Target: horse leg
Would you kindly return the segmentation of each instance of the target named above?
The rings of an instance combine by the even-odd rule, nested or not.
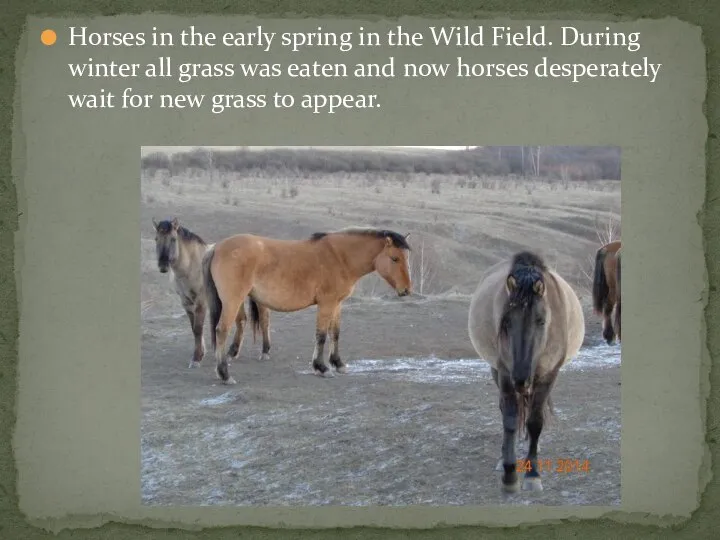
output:
[[[492,377],[498,389],[500,388],[499,383],[499,376],[498,371],[495,367],[491,367],[491,371]],[[503,463],[503,458],[501,457],[498,461],[495,470],[500,472],[504,472]],[[500,403],[500,409],[502,413],[502,397]]]
[[[243,305],[241,304],[235,320],[236,332],[233,341],[228,350],[228,363],[235,362],[243,345],[245,327],[247,319],[245,310]]]
[[[618,341],[621,341],[621,301],[619,298],[615,308],[615,317],[614,326]]]
[[[503,490],[507,492],[516,492],[518,488],[517,465],[515,446],[515,438],[518,420],[518,398],[513,385],[512,381],[508,378],[501,376],[500,381],[501,396],[500,397],[500,408],[502,415],[503,423],[502,463],[503,471],[502,480]]]
[[[339,338],[340,330],[341,308],[339,304],[330,323],[331,340],[329,362],[335,368],[338,373],[347,373],[347,365],[341,358],[339,352]]]
[[[194,367],[197,356],[197,338],[195,335],[195,315],[194,308],[191,302],[184,298],[182,304],[188,318],[191,329],[195,338],[195,349],[189,367]]]
[[[608,301],[605,305],[603,312],[603,337],[608,345],[612,345],[615,339],[615,333],[613,328],[612,317],[614,306],[613,302]]]
[[[269,309],[258,304],[258,308],[259,322],[262,333],[263,341],[262,348],[262,352],[260,356],[260,361],[266,361],[270,359],[269,352],[271,346],[270,331],[270,313]]]
[[[526,426],[530,437],[530,442],[526,462],[529,466],[529,470],[525,471],[525,476],[522,489],[532,491],[542,491],[543,489],[537,463],[537,459],[539,438],[543,428],[544,420],[544,410],[554,379],[547,381],[537,382],[533,391],[528,418]]]
[[[223,299],[223,305],[219,321],[215,329],[216,341],[215,357],[216,359],[216,374],[223,384],[236,384],[236,381],[229,375],[228,362],[225,352],[225,347],[228,335],[231,328],[238,318],[238,313],[242,305],[242,301],[238,302],[235,295],[234,300],[227,299]]]
[[[205,348],[203,332],[204,324],[206,313],[206,306],[202,302],[198,302],[193,309],[193,315],[191,324],[195,341],[195,348],[192,360],[191,361],[189,367],[193,368],[199,365],[204,357],[205,353]]]
[[[316,375],[327,377],[333,377],[334,375],[324,360],[324,348],[328,331],[334,312],[334,306],[323,305],[319,305],[317,309],[315,347],[312,359],[312,366]]]

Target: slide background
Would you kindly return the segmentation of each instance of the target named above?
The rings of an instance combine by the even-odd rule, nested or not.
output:
[[[127,183],[119,184],[103,183],[102,171],[95,170],[95,175],[88,175],[88,172],[93,170],[86,162],[75,171],[72,170],[72,159],[68,156],[65,164],[51,162],[64,154],[62,141],[53,146],[54,141],[48,135],[56,134],[56,131],[37,133],[26,129],[30,122],[42,118],[43,111],[36,109],[25,110],[23,107],[21,117],[13,117],[13,99],[19,99],[14,95],[16,81],[10,68],[4,68],[0,101],[0,113],[3,120],[3,137],[0,137],[0,160],[3,169],[1,180],[2,196],[0,197],[0,268],[2,268],[2,283],[0,284],[0,432],[4,436],[0,439],[0,526],[3,537],[11,538],[37,538],[43,534],[36,529],[31,529],[17,508],[17,490],[19,489],[22,495],[23,486],[29,491],[33,485],[46,485],[43,494],[48,496],[44,501],[42,496],[38,500],[37,493],[27,502],[24,509],[38,515],[62,516],[64,508],[57,505],[58,495],[64,492],[69,503],[75,499],[85,500],[96,495],[93,491],[104,492],[104,493],[123,492],[140,480],[127,477],[123,486],[112,481],[98,480],[94,490],[88,493],[88,487],[91,485],[96,470],[99,475],[106,464],[99,458],[96,462],[85,463],[87,467],[85,475],[73,475],[73,467],[79,462],[78,457],[66,453],[68,441],[61,441],[60,449],[41,444],[42,435],[50,432],[33,429],[34,426],[43,425],[43,417],[31,415],[39,407],[38,411],[42,409],[42,403],[26,404],[27,419],[33,418],[33,425],[21,423],[15,426],[16,398],[17,354],[18,344],[14,339],[18,331],[18,304],[15,299],[17,283],[13,283],[12,263],[15,249],[15,230],[24,223],[34,224],[33,228],[25,229],[24,235],[18,236],[17,243],[23,242],[26,249],[30,243],[42,251],[43,258],[33,259],[39,256],[39,252],[29,250],[25,253],[25,264],[40,260],[46,264],[52,253],[44,249],[48,247],[48,237],[51,239],[54,226],[59,232],[64,227],[72,231],[76,223],[73,221],[73,211],[79,208],[87,209],[87,200],[77,200],[74,195],[84,192],[86,197],[96,196],[96,201],[116,202],[118,195],[129,204],[134,199],[137,214],[137,201],[139,196],[139,180],[135,171],[138,171],[139,144],[149,144],[150,141],[134,141],[130,146],[137,149],[132,153],[125,153],[127,149],[101,156],[106,170],[117,166],[130,174],[125,176]],[[642,184],[625,183],[627,178],[635,173],[640,175],[640,166],[643,164],[642,148],[639,145],[633,148],[632,144],[625,144],[624,138],[628,133],[624,126],[613,126],[608,123],[603,127],[609,131],[614,127],[619,132],[619,138],[623,139],[623,204],[634,199],[636,203],[628,202],[633,212],[624,217],[623,229],[631,237],[626,240],[635,246],[634,249],[643,250],[641,224],[646,216],[657,213],[660,208],[670,208],[676,209],[675,213],[665,213],[663,216],[651,216],[649,220],[660,217],[663,218],[668,229],[662,233],[674,244],[669,235],[682,235],[682,230],[687,224],[670,223],[673,217],[685,214],[694,207],[699,210],[699,201],[695,198],[698,194],[698,188],[702,188],[702,183],[697,181],[698,174],[703,172],[698,168],[688,170],[685,177],[682,172],[673,169],[667,172],[676,176],[670,177],[662,192],[654,192],[652,197],[645,197],[643,211],[640,206],[635,206],[641,200]],[[718,45],[711,28],[712,24],[718,24],[712,14],[695,12],[691,16],[681,16],[683,19],[704,26],[703,39],[708,50],[708,99],[705,113],[710,124],[709,144],[708,145],[708,172],[710,181],[707,183],[707,205],[701,222],[704,224],[704,236],[710,278],[710,303],[706,315],[708,316],[708,347],[716,355],[718,349],[718,322],[716,283],[717,283],[718,239],[718,216],[717,199],[720,190],[716,179],[712,180],[716,164],[711,158],[717,157],[717,140],[713,134],[714,120],[717,116],[716,105],[711,100],[717,97],[710,92],[717,87],[717,73],[709,70],[717,65],[717,51],[711,47]],[[117,379],[110,373],[106,379],[86,377],[79,369],[67,366],[56,366],[49,369],[50,360],[56,360],[59,363],[67,359],[63,347],[69,346],[63,342],[69,338],[51,334],[47,328],[34,327],[32,333],[42,351],[52,351],[56,347],[56,356],[42,358],[33,357],[32,369],[29,370],[30,382],[35,385],[40,384],[42,388],[51,391],[51,395],[67,395],[70,387],[74,393],[72,397],[94,395],[96,397],[111,394],[113,397],[122,394],[118,389]],[[542,527],[528,530],[496,530],[482,531],[487,536],[518,538],[532,535],[547,534],[551,536],[580,535],[590,538],[624,534],[635,538],[653,534],[656,532],[649,526],[614,524],[613,522],[604,523],[586,521],[580,523],[544,524]],[[658,144],[655,144],[656,149],[663,144],[671,143],[676,152],[665,159],[672,158],[672,164],[687,163],[696,166],[694,153],[698,150],[689,143],[686,145],[680,144],[690,136],[691,142],[697,142],[697,136],[704,138],[706,128],[699,119],[696,111],[688,109],[691,118],[681,116],[675,119],[672,100],[668,102],[668,111],[673,112],[663,119],[674,118],[674,123],[667,122],[654,131],[658,138]],[[136,312],[131,317],[137,318],[137,306],[130,297],[114,316],[116,317],[97,321],[97,326],[92,329],[96,334],[87,345],[88,350],[83,358],[97,357],[99,371],[111,364],[108,358],[102,358],[108,352],[100,350],[94,344],[102,343],[104,338],[107,349],[117,349],[122,358],[122,350],[127,350],[128,344],[137,339],[137,333],[132,334],[133,328],[122,328],[122,331],[115,333],[112,325],[123,318],[123,313],[130,313],[131,308]],[[0,35],[0,52],[3,54],[6,66],[13,66],[18,45],[21,56],[27,53],[27,40],[37,40],[38,30],[46,26],[42,21],[34,21],[23,38],[24,44],[20,39],[25,12],[21,11],[21,4],[14,4],[4,17],[6,35]],[[78,234],[85,234],[84,231],[90,231],[89,224],[94,224],[96,233],[107,234],[115,227],[120,227],[120,237],[131,246],[138,240],[134,240],[139,224],[134,223],[123,228],[121,220],[124,214],[118,207],[113,211],[111,206],[108,213],[97,207],[90,216],[90,221],[81,224],[81,227],[73,231]],[[123,538],[123,537],[198,537],[199,534],[179,531],[153,531],[124,525],[107,525],[101,530],[77,531],[73,533],[73,537],[101,538],[101,537]],[[53,456],[52,467],[46,470],[31,466],[32,478],[22,479],[18,485],[12,456],[12,434],[13,428],[24,435],[19,439],[21,447],[29,451],[35,447],[36,451],[31,452],[30,462],[38,456],[41,449],[44,456]],[[418,5],[412,2],[394,4],[392,7],[375,9],[371,3],[366,6],[353,5],[353,9],[361,12],[383,13],[387,15],[402,14],[445,13],[454,11],[467,13],[470,7],[459,3],[456,8],[451,7],[452,2],[435,6],[425,3]],[[712,521],[702,522],[705,510],[710,514],[718,501],[717,484],[710,483],[697,513],[690,522],[683,527],[681,532],[695,539],[711,534]],[[471,143],[517,144],[517,132],[513,134],[510,129],[498,133],[486,125]],[[698,51],[692,48],[697,46],[697,35],[692,35],[693,29],[686,27],[688,49],[677,47],[677,42],[670,45],[676,48],[673,58],[677,62],[697,62],[697,57],[692,55]],[[653,469],[660,478],[675,476],[678,467],[687,469],[687,461],[692,461],[697,456],[677,455],[677,461],[670,464],[668,462],[656,464]],[[708,425],[708,448],[714,454],[718,451],[713,435],[717,421],[712,412],[713,403],[717,405],[716,385],[708,403],[708,417],[705,419]],[[426,135],[418,135],[416,140],[402,141],[402,144],[437,144],[445,141],[453,131],[445,128]],[[23,100],[28,99],[30,103],[40,103],[51,92],[48,87],[34,86],[32,88],[22,88]],[[633,337],[626,337],[628,345],[624,347],[625,358],[634,358],[632,350],[640,353],[646,349],[646,341],[656,341],[645,332],[642,344],[638,340],[633,343]],[[193,138],[192,132],[178,135],[178,144],[194,144],[194,143],[220,144],[222,131],[211,140],[202,136],[202,141]],[[90,7],[90,4],[77,3],[68,5],[74,13],[114,15],[117,12],[102,11],[100,7]],[[326,14],[331,13],[341,15],[345,10],[334,10],[333,6],[340,8],[340,5],[330,2],[315,3],[315,10],[305,10],[306,14]],[[134,274],[125,274],[125,281],[105,299],[106,302],[119,299],[125,294],[122,286],[131,286],[138,277]],[[697,337],[698,319],[677,317],[672,323],[680,330],[692,330]],[[291,537],[296,532],[248,530],[243,535],[256,537]],[[19,122],[23,122],[21,131],[25,137],[24,145],[16,146],[12,149],[12,163],[11,162],[12,123],[17,129]],[[53,13],[62,16],[68,8],[49,7],[42,9],[39,3],[22,6],[23,9],[35,12],[40,8],[44,14]],[[133,419],[130,417],[139,403],[131,403],[122,416],[126,426],[139,422],[139,414]],[[627,15],[657,16],[654,12],[657,8],[647,2],[646,10],[636,6]],[[24,279],[32,282],[33,276],[42,276],[42,266],[31,265],[23,270]],[[210,3],[197,4],[197,10],[190,4],[183,5],[186,12],[198,11],[208,12],[216,6],[219,10],[222,6]],[[666,492],[657,494],[665,503],[671,499],[670,494],[680,488],[674,481],[665,483]],[[699,242],[690,246],[687,253],[691,259],[679,257],[681,266],[689,260],[697,262],[697,252],[702,247]],[[205,538],[237,537],[237,533],[228,531],[206,531],[201,536]],[[99,139],[98,144],[105,144],[113,148],[114,137],[100,138],[96,132],[85,132],[86,139]],[[568,141],[556,141],[555,139],[561,131],[558,126],[553,126],[550,136],[541,140],[543,144],[561,144]],[[137,14],[152,8],[154,4],[139,4],[134,8],[130,1],[122,6],[128,13],[134,9]],[[307,143],[306,140],[298,141],[304,130],[295,127],[295,132],[285,132],[288,142],[297,141],[297,144]],[[413,132],[409,125],[402,129],[396,126],[395,133],[384,132],[384,137],[397,140],[404,132]],[[281,144],[287,141],[266,139],[273,134],[269,129],[266,134],[260,134],[257,144]],[[45,314],[47,317],[56,318],[64,316],[62,310],[57,309],[60,303],[50,298],[50,304],[54,310]],[[703,354],[697,348],[687,351],[686,368]],[[57,115],[55,122],[62,126],[69,125],[73,111]],[[63,67],[61,61],[51,61],[47,58],[34,57],[39,61],[42,60],[44,67],[54,66],[59,71]],[[88,514],[96,514],[95,523],[113,519],[112,510],[102,509],[106,513],[105,517],[95,512],[88,512]],[[491,10],[494,5],[498,12],[507,12],[508,3],[487,3],[483,7]],[[493,108],[492,98],[485,96],[479,99],[479,109],[482,112],[487,107]],[[271,8],[262,9],[262,3],[248,3],[245,9],[248,11],[269,12]],[[463,130],[454,130],[463,143],[471,132],[468,121]],[[690,276],[690,286],[695,286],[695,272],[700,270],[696,266],[686,268],[684,273]],[[387,140],[372,140],[369,137],[356,137],[358,145],[360,139],[366,144],[388,144]],[[626,334],[633,334],[632,328],[644,329],[643,322],[627,322]],[[681,84],[675,87],[678,92],[687,101],[687,94],[694,90]],[[82,130],[78,129],[93,124],[85,119],[74,126],[77,129],[79,140],[82,140]],[[348,534],[360,534],[363,537],[372,537],[379,534],[370,530],[354,531]],[[657,127],[662,118],[644,116],[646,123]],[[563,18],[587,18],[576,11],[562,13]],[[454,531],[456,534],[477,535],[479,531],[471,528]],[[72,268],[72,262],[58,260],[58,276],[60,276],[60,268]],[[360,122],[356,136],[371,123],[370,117]],[[82,296],[76,299],[77,305],[65,308],[82,311],[83,308]],[[98,275],[98,291],[111,277]],[[563,3],[555,2],[544,7],[562,11]],[[484,135],[485,128],[488,134],[493,133],[502,140],[483,141],[488,135]],[[279,14],[286,13],[278,3],[272,3],[272,10]],[[115,479],[125,476],[120,467],[109,476]],[[99,237],[83,237],[78,245],[88,246],[82,242],[97,241]],[[77,480],[69,491],[64,482],[73,476]],[[53,524],[53,527],[73,526],[73,520]],[[67,179],[72,177],[72,172],[77,175],[77,184],[67,185]],[[74,418],[75,426],[82,421],[92,424],[92,416],[83,419]],[[320,508],[312,510],[318,515],[336,512],[336,510],[321,510]],[[323,119],[329,125],[338,121],[339,115]],[[325,535],[337,536],[335,531],[312,533],[319,537]],[[42,147],[48,154],[42,157],[32,151]],[[701,383],[707,386],[707,373],[703,371],[700,374]],[[78,520],[75,524],[92,525],[93,519]],[[401,532],[387,532],[382,534],[389,537],[405,535]],[[682,414],[682,411],[667,409],[667,416]],[[446,115],[454,121],[457,119],[450,109],[445,109]],[[608,138],[602,142],[619,145],[618,139]],[[652,168],[660,168],[662,160],[657,156]],[[63,426],[53,426],[55,436],[62,432]],[[134,440],[125,441],[127,448],[137,447]],[[208,123],[215,120],[204,111],[202,115]],[[640,292],[630,292],[628,297],[638,299]],[[129,378],[122,381],[129,389],[133,384]],[[130,366],[125,375],[135,370],[139,373],[139,367]],[[225,124],[229,125],[232,112],[228,116],[223,115]],[[425,103],[427,110],[432,110],[434,105],[431,101]],[[456,521],[448,512],[447,525]],[[15,167],[14,174],[18,176],[13,179],[10,173],[11,164]],[[24,185],[13,186],[13,180],[22,182],[24,176]],[[167,128],[165,136],[176,133],[173,129]],[[127,265],[136,267],[136,260],[128,260]],[[99,446],[102,452],[108,451],[101,440]],[[73,336],[87,336],[87,332],[76,332]],[[45,52],[33,45],[36,55]],[[698,471],[705,480],[709,471]],[[57,219],[60,215],[70,216],[66,221]],[[345,144],[356,143],[349,135]],[[86,447],[82,452],[93,455],[93,451]],[[623,477],[623,490],[627,488],[628,481]],[[512,522],[512,510],[507,513],[508,521]],[[684,203],[678,197],[682,194],[689,202]],[[136,162],[127,164],[129,154]],[[410,533],[418,536],[427,534],[419,531]],[[86,299],[98,302],[98,298],[91,296]],[[102,129],[102,123],[96,123],[95,129]],[[38,185],[51,191],[38,191]],[[30,302],[28,295],[21,299],[23,302]],[[698,295],[696,302],[701,303],[705,300]],[[628,421],[624,413],[623,423],[625,428]],[[702,396],[696,396],[696,408]],[[174,117],[173,121],[182,122],[182,118]],[[50,215],[43,214],[43,209],[51,211]],[[98,264],[90,260],[89,263],[94,268]],[[43,375],[37,369],[41,369],[49,372]],[[325,132],[327,138],[333,135],[330,131]],[[58,207],[67,203],[69,206],[63,209]],[[703,440],[690,441],[699,445]],[[307,525],[320,524],[311,520]],[[237,145],[252,141],[237,141]],[[31,273],[35,267],[40,274]],[[41,302],[31,304],[40,308]],[[106,497],[105,502],[112,501],[112,497]],[[526,18],[537,18],[527,13]],[[69,531],[65,531],[62,536],[69,536]],[[682,124],[684,118],[691,124]],[[129,121],[134,116],[130,115],[125,117]],[[574,3],[574,9],[578,10],[578,3]],[[72,381],[75,381],[77,388],[72,387]],[[125,396],[128,401],[135,396]],[[520,7],[520,2],[511,3]],[[72,423],[73,419],[67,418],[68,423]],[[290,114],[288,124],[293,121]],[[53,177],[53,170],[57,171],[57,175]],[[659,58],[656,61],[669,62]],[[505,118],[506,124],[513,124]],[[685,230],[692,235],[692,229]],[[699,107],[701,100],[694,104]],[[377,126],[372,127],[383,133]],[[157,132],[160,133],[164,130],[161,127]],[[36,437],[32,442],[28,437]],[[168,13],[167,9],[157,8]],[[16,271],[18,270],[18,262],[16,261]],[[138,125],[132,126],[137,131]],[[95,247],[102,247],[102,242]],[[83,254],[82,247],[78,254]],[[95,12],[84,10],[95,9]],[[494,104],[502,108],[502,104]],[[682,154],[681,149],[688,154]],[[132,219],[136,214],[130,214]],[[114,253],[108,248],[108,253]],[[120,455],[120,449],[115,450]],[[625,319],[628,320],[630,311]],[[16,72],[15,76],[23,72]],[[694,503],[689,505],[693,509]],[[176,513],[180,520],[180,513]],[[673,22],[667,21],[670,26]],[[594,140],[597,145],[600,141]],[[48,237],[41,236],[47,233]],[[693,236],[690,241],[696,240]],[[604,13],[596,7],[593,8]],[[640,87],[636,85],[635,91]],[[61,375],[59,379],[54,376]],[[625,406],[625,393],[623,395]],[[18,213],[22,212],[18,219]],[[67,406],[70,401],[64,403]]]

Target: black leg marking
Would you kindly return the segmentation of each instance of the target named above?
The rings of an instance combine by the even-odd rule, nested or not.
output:
[[[223,382],[227,382],[230,378],[229,373],[228,363],[226,358],[222,358],[224,359],[217,365],[216,370],[218,375]]]
[[[191,319],[191,323],[195,341],[195,348],[191,364],[191,367],[198,364],[203,360],[205,352],[203,341],[203,331],[206,311],[204,305],[200,304],[195,307]]]
[[[556,379],[559,367],[548,374],[544,380],[536,380],[533,385],[533,394],[531,399],[529,415],[526,425],[530,441],[527,457],[527,461],[530,465],[530,470],[526,471],[524,488],[529,490],[538,491],[542,491],[542,484],[540,480],[540,475],[537,464],[539,439],[544,426],[546,412],[549,408],[550,393]]]
[[[330,368],[323,362],[324,348],[326,341],[327,336],[327,332],[322,331],[318,331],[316,334],[316,343],[315,352],[312,363],[314,369],[320,373],[325,374]]]
[[[332,346],[331,348],[332,352],[329,359],[331,365],[338,370],[346,367],[346,365],[340,356],[339,351],[339,341],[340,329],[334,327],[332,337]]]
[[[615,334],[612,322],[613,304],[607,304],[604,310],[603,317],[604,315],[603,333],[603,337],[609,345],[613,344],[615,338]]]
[[[511,379],[503,377],[500,380],[501,393],[500,404],[503,421],[503,439],[502,448],[503,474],[502,481],[504,488],[508,491],[514,491],[518,480],[516,470],[517,466],[515,446],[515,439],[518,420],[518,400]]]

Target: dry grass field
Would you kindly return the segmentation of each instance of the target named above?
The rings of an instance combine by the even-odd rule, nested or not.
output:
[[[142,176],[142,293],[142,497],[144,504],[179,505],[353,505],[578,504],[611,505],[620,503],[620,347],[602,344],[599,322],[589,309],[589,276],[594,252],[609,234],[619,235],[620,183],[616,181],[550,182],[514,177],[479,177],[413,174],[227,174],[215,172],[181,176]],[[187,318],[165,275],[158,273],[154,250],[152,219],[178,218],[182,224],[210,243],[241,231],[282,238],[299,238],[352,225],[369,225],[410,234],[415,295],[400,299],[376,276],[365,277],[344,305],[341,349],[350,373],[330,379],[315,377],[309,365],[314,343],[314,307],[297,313],[273,313],[271,360],[258,362],[259,345],[249,337],[230,371],[239,384],[225,387],[215,379],[209,329],[205,329],[207,352],[200,370],[187,369],[194,344]],[[589,472],[544,472],[544,492],[502,495],[495,466],[500,456],[502,429],[497,392],[488,369],[472,349],[467,330],[468,300],[484,268],[527,247],[537,251],[575,287],[586,309],[586,339],[579,357],[562,370],[553,394],[557,414],[540,439],[541,459],[589,459]]]

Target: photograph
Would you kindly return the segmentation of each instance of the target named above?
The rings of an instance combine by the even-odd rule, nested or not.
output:
[[[145,146],[140,149],[141,502],[149,506],[242,506],[246,507],[548,505],[620,506],[621,499],[621,148],[617,146],[517,146]]]

